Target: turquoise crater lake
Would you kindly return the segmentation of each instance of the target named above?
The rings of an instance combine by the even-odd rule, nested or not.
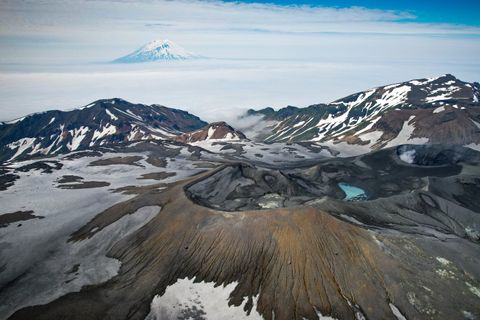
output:
[[[342,189],[346,196],[343,200],[352,201],[358,201],[367,200],[367,196],[366,191],[358,187],[354,186],[342,182],[337,185]]]

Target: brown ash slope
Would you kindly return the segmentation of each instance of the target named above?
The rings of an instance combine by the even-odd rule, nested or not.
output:
[[[480,222],[478,197],[480,186],[480,153],[465,148],[438,146],[404,146],[349,159],[324,160],[314,166],[292,169],[264,169],[244,164],[227,164],[197,176],[166,185],[166,190],[156,186],[127,189],[134,197],[102,212],[69,236],[72,243],[85,241],[124,216],[131,214],[143,206],[159,205],[162,209],[151,221],[134,233],[117,242],[107,255],[120,260],[122,264],[118,274],[107,282],[83,287],[79,292],[71,292],[49,303],[17,310],[10,319],[144,319],[150,310],[150,303],[156,294],[162,295],[177,279],[186,277],[218,284],[238,282],[228,301],[232,305],[239,305],[246,299],[245,311],[250,313],[254,307],[266,319],[318,319],[319,314],[341,319],[397,319],[399,313],[407,319],[466,319],[480,316],[478,291],[480,286],[479,226]],[[358,202],[344,201],[338,182],[344,182],[363,187],[370,199]],[[252,193],[254,203],[232,208],[226,200],[243,199],[245,189]],[[268,200],[277,206],[259,210],[262,196],[274,193],[279,196]],[[226,191],[221,183],[208,183],[209,179],[230,181]],[[304,203],[287,203],[289,199],[305,195]],[[374,182],[379,179],[383,188],[378,188]],[[263,183],[274,178],[280,183]],[[222,199],[215,203],[215,193]]]

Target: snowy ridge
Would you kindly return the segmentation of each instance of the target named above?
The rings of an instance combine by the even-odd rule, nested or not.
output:
[[[365,146],[367,150],[382,147],[400,133],[402,126],[389,115],[395,111],[411,115],[426,109],[434,110],[434,116],[444,116],[440,113],[450,106],[455,109],[466,110],[465,113],[472,112],[474,105],[478,106],[480,87],[479,83],[466,83],[448,74],[436,78],[420,79],[374,88],[345,97],[328,104],[313,105],[306,108],[289,107],[275,111],[269,108],[258,111],[249,110],[248,115],[263,115],[264,119],[274,123],[268,128],[270,132],[256,139],[271,142],[314,141],[328,143],[344,143],[350,145]],[[421,125],[416,118],[411,124],[412,128],[412,138],[417,137],[421,130],[416,127]],[[409,136],[395,141],[401,140],[407,143],[411,143]],[[430,140],[425,136],[424,142]],[[463,136],[471,136],[471,132]]]
[[[150,105],[133,104],[121,99],[106,99],[97,101],[79,109],[68,111],[51,111],[34,114],[0,126],[0,150],[2,150],[0,161],[13,160],[35,155],[50,155],[74,151],[114,143],[121,143],[133,141],[170,139],[182,133],[203,127],[206,123],[194,116],[184,111],[169,108],[158,105]]]

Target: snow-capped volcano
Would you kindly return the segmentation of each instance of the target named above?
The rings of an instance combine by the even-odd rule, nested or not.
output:
[[[182,47],[173,42],[169,40],[165,39],[166,40],[155,40],[148,43],[143,46],[137,50],[127,55],[117,59],[113,62],[122,63],[131,63],[144,62],[164,60],[179,60],[196,59],[202,57],[200,56],[188,51]]]

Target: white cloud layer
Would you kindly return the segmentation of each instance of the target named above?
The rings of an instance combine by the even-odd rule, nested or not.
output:
[[[9,119],[31,112],[55,108],[74,108],[99,98],[116,97],[143,103],[157,103],[189,110],[208,120],[233,119],[235,114],[252,107],[281,107],[289,104],[301,106],[329,101],[366,88],[409,79],[451,73],[465,80],[476,81],[480,72],[480,28],[459,25],[415,23],[415,17],[409,13],[358,8],[344,9],[228,3],[216,1],[82,1],[66,0],[26,1],[4,0],[0,5],[0,119]],[[142,65],[111,65],[107,62],[132,51],[152,39],[169,38],[187,49],[212,59],[193,62],[157,63]]]

